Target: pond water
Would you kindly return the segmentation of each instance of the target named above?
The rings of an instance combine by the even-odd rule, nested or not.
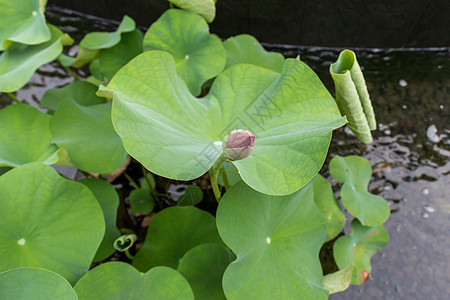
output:
[[[390,244],[372,258],[372,273],[370,278],[363,286],[353,286],[345,292],[332,295],[330,299],[406,299],[448,299],[450,292],[450,239],[450,200],[450,126],[449,122],[450,94],[450,48],[445,48],[431,49],[354,49],[365,74],[378,122],[378,130],[374,132],[374,142],[370,145],[361,144],[348,129],[338,129],[334,135],[330,153],[342,155],[360,154],[368,159],[374,168],[370,191],[387,199],[391,207],[392,215],[385,225],[390,235]],[[78,41],[89,31],[113,31],[117,23],[50,6],[47,13],[49,21],[69,33]],[[284,45],[265,45],[269,49],[283,52],[288,57],[296,57],[299,53],[302,60],[317,72],[326,85],[333,91],[331,78],[328,73],[329,64],[334,61],[342,49],[288,46]],[[56,62],[41,67],[26,87],[17,93],[18,98],[36,106],[46,89],[66,84],[73,80]],[[7,101],[5,95],[0,95],[0,106]],[[326,168],[322,173],[328,175]]]

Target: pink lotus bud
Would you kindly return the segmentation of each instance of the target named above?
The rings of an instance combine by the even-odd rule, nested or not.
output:
[[[239,130],[234,130],[227,134],[222,141],[223,152],[226,158],[232,161],[240,160],[245,158],[249,156],[254,148],[255,142],[255,136],[250,131],[246,130],[238,129]]]

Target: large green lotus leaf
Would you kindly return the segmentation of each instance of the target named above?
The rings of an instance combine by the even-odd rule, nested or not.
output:
[[[339,238],[334,245],[333,252],[335,260],[339,268],[343,268],[353,263],[353,274],[351,284],[362,284],[367,280],[372,268],[370,262],[371,257],[377,252],[386,247],[389,241],[389,235],[383,225],[379,225],[371,227],[365,227],[356,219],[354,219],[351,224],[351,234]]]
[[[99,57],[99,49],[107,49],[112,47],[118,44],[121,40],[121,34],[134,31],[137,28],[133,19],[125,15],[122,20],[118,28],[113,32],[93,32],[89,33],[82,39],[80,43],[79,48],[77,55],[74,60],[66,59],[68,63],[64,65],[68,66],[70,64],[78,68],[91,61]]]
[[[168,0],[181,9],[195,13],[201,16],[209,23],[210,23],[214,20],[216,12],[215,4],[215,0]]]
[[[60,147],[66,149],[71,161],[73,162],[75,166],[84,171],[94,173],[111,173],[123,164],[127,155],[122,145],[121,140],[114,130],[112,124],[110,115],[111,111],[111,103],[98,104],[86,107],[70,100],[64,100],[58,106],[51,120],[50,125],[53,137],[52,141]]]
[[[330,274],[327,274],[323,279],[323,285],[329,292],[331,294],[343,291],[347,289],[350,285],[352,278],[353,270],[353,266],[354,265],[350,264],[348,266],[342,269]]]
[[[345,157],[337,156],[330,161],[329,167],[331,176],[338,182],[344,183],[341,189],[341,197],[344,207],[353,215],[365,226],[372,226],[384,223],[388,218],[390,214],[390,208],[387,202],[382,197],[374,195],[368,192],[368,187],[372,172],[371,165],[365,158],[358,156],[349,156]]]
[[[5,50],[4,44],[5,40],[19,43],[31,45],[38,44],[48,41],[51,37],[51,34],[46,22],[44,14],[45,5],[47,1],[37,0],[0,0],[0,29],[0,51]]]
[[[327,228],[327,236],[325,241],[328,241],[336,237],[344,228],[346,222],[346,218],[334,196],[333,191],[329,182],[322,176],[319,173],[315,178],[313,182],[314,196],[314,200],[317,206],[321,212],[324,218],[325,224]]]
[[[63,46],[61,42],[62,32],[54,26],[49,25],[51,36],[49,41],[36,45],[28,45],[17,43],[12,43],[0,56],[0,92],[13,92],[23,87],[30,79],[34,73],[39,67],[56,59],[63,49]]]
[[[221,41],[218,37],[209,33],[209,29],[207,23],[199,16],[193,13],[176,9],[170,9],[163,14],[149,29],[145,35],[143,47],[144,51],[157,50],[161,50],[170,53],[175,61],[177,73],[184,80],[190,91],[195,96],[199,95],[201,91],[201,87],[207,80],[216,76],[224,69],[226,61],[226,53]]]
[[[142,32],[138,28],[133,31],[128,33],[123,34],[120,42],[111,48],[105,49],[100,50],[99,61],[100,72],[106,77],[109,81],[119,69],[126,64],[132,59],[139,54],[143,52],[143,45],[142,47],[143,36]]]
[[[188,300],[195,299],[193,293],[186,279],[176,271],[168,267],[155,267],[144,274],[138,271],[130,265],[122,262],[109,262],[98,266],[91,270],[78,281],[74,288],[80,300],[97,300],[101,299],[116,300],[128,299],[171,300]]]
[[[348,122],[348,126],[360,141],[369,145],[372,141],[371,130],[375,130],[377,127],[374,113],[365,81],[360,67],[357,61],[355,53],[349,50],[345,50],[340,53],[338,60],[330,66],[330,73],[335,83],[336,95],[336,101],[343,115],[346,115]]]
[[[224,245],[217,231],[215,219],[211,214],[194,207],[183,207],[177,206],[167,208],[157,214],[152,220],[148,228],[147,234],[144,245],[136,255],[133,261],[133,265],[141,271],[145,271],[153,267],[162,265],[171,267],[176,269],[180,260],[186,252],[198,245],[206,243],[215,243]]]
[[[35,108],[25,104],[14,104],[0,110],[0,128],[4,128],[0,132],[0,166],[9,166],[14,167],[33,162],[40,162],[46,164],[54,164],[59,160],[57,155],[58,147],[51,142],[52,138],[50,128],[50,116],[40,112]]]
[[[100,261],[105,259],[115,252],[113,245],[115,240],[121,235],[120,231],[116,228],[117,212],[119,204],[119,197],[113,186],[109,183],[103,180],[94,178],[86,178],[78,181],[89,188],[96,198],[102,209],[105,222],[105,234],[98,250],[93,260],[95,261]]]
[[[226,270],[223,277],[223,287],[227,299],[327,299],[328,292],[322,286],[322,270],[318,255],[326,234],[323,218],[314,201],[313,189],[311,185],[306,186],[296,193],[286,196],[279,197],[262,194],[240,182],[227,191],[220,202],[217,212],[217,225],[220,235],[225,243],[237,256],[237,260],[231,264]]]
[[[24,299],[47,300],[57,300],[62,299],[73,300],[77,300],[78,298],[71,285],[60,275],[48,270],[36,268],[17,268],[0,273],[0,299]]]
[[[180,261],[178,268],[178,272],[186,278],[190,285],[194,293],[196,300],[208,300],[212,299],[217,300],[223,299],[226,300],[222,287],[222,277],[225,270],[232,261],[237,257],[225,247],[217,244],[203,244],[193,248],[186,253]]]
[[[105,103],[105,99],[99,97],[95,94],[97,87],[90,83],[83,81],[79,81],[77,80],[61,88],[56,88],[47,90],[44,94],[39,104],[39,106],[43,108],[47,108],[52,111],[56,110],[59,103],[67,99],[74,101],[83,106],[88,106],[103,103]]]
[[[73,285],[88,269],[104,235],[105,227],[102,211],[97,201],[88,188],[79,183],[65,179],[50,167],[39,163],[32,163],[12,169],[0,177],[0,210],[2,214],[0,221],[0,257],[7,258],[0,260],[0,271],[21,267],[40,267],[56,272],[64,277]]]
[[[217,77],[208,95],[200,99],[192,97],[182,79],[177,75],[174,59],[168,54],[160,51],[150,51],[139,55],[120,70],[113,78],[106,90],[114,94],[112,117],[115,129],[122,139],[127,152],[155,174],[177,180],[190,180],[200,176],[210,169],[222,151],[222,138],[230,131],[237,128],[251,130],[256,137],[254,150],[247,159],[232,162],[238,169],[243,180],[249,185],[260,192],[277,195],[289,194],[298,190],[315,176],[324,162],[331,138],[331,131],[345,123],[334,101],[315,73],[303,63],[294,59],[287,59],[281,74],[258,66],[241,64],[230,67]]]
[[[267,52],[260,44],[254,36],[243,34],[233,37],[232,37],[223,42],[227,55],[226,68],[236,64],[243,63],[253,64],[273,70],[277,72],[281,72],[285,59],[281,53],[271,52]]]

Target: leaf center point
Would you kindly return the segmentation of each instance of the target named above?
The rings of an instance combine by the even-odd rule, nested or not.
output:
[[[26,244],[26,240],[23,238],[22,238],[18,240],[17,243],[19,246],[24,246]]]
[[[266,243],[269,245],[271,242],[271,238],[269,237],[266,238]]]

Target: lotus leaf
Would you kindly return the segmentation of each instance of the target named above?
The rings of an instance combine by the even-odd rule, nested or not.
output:
[[[194,293],[196,300],[207,300],[211,299],[218,300],[222,299],[226,300],[222,287],[222,277],[225,270],[232,261],[236,258],[234,254],[225,247],[217,244],[202,244],[193,248],[186,253],[180,261],[178,268],[178,272],[186,278],[190,285]]]
[[[123,164],[127,156],[120,139],[113,128],[110,115],[111,111],[111,103],[98,104],[86,107],[81,105],[74,101],[68,100],[64,100],[58,106],[51,120],[50,125],[53,137],[52,141],[60,147],[66,149],[71,161],[73,162],[75,166],[84,171],[94,173],[111,173]]]
[[[284,62],[284,57],[281,53],[273,52],[267,52],[253,36],[245,34],[243,34],[227,39],[223,44],[227,54],[226,68],[236,64],[243,63],[252,64],[270,69],[276,72],[281,72]]]
[[[75,286],[75,290],[78,295],[80,300],[90,299],[94,300],[103,299],[117,300],[126,299],[161,300],[194,300],[194,296],[188,282],[176,271],[167,267],[155,267],[144,274],[139,272],[128,264],[121,262],[108,262],[93,269],[80,279]]]
[[[382,197],[374,195],[368,192],[368,186],[372,173],[371,165],[367,160],[362,157],[356,156],[349,156],[345,157],[337,156],[330,161],[329,167],[331,175],[337,182],[344,183],[341,189],[341,197],[344,207],[353,215],[365,226],[372,226],[384,223],[388,218],[390,214],[390,208],[387,202]]]
[[[201,16],[209,23],[210,23],[214,20],[216,12],[215,4],[216,0],[168,0],[181,9],[195,13]]]
[[[121,235],[119,230],[116,227],[117,211],[119,204],[119,197],[113,186],[109,183],[103,180],[94,178],[86,178],[78,181],[89,188],[96,198],[102,209],[105,222],[105,234],[98,250],[94,258],[94,262],[103,260],[109,257],[115,250],[113,246],[115,239]]]
[[[39,163],[33,163],[21,166],[9,171],[0,177],[0,209],[2,216],[0,223],[0,257],[7,258],[0,260],[0,271],[21,267],[41,267],[56,272],[64,277],[73,285],[88,269],[104,235],[105,227],[102,211],[97,201],[88,188],[80,183],[65,179],[50,167]]]
[[[114,94],[112,117],[115,130],[121,137],[127,152],[155,174],[177,180],[190,180],[198,177],[208,171],[222,152],[222,138],[230,131],[237,128],[250,130],[256,137],[254,150],[248,158],[233,162],[245,182],[260,192],[277,195],[285,195],[297,191],[315,176],[325,160],[331,137],[331,131],[345,123],[334,101],[313,71],[300,61],[292,59],[286,61],[281,74],[262,67],[241,64],[230,67],[217,77],[208,95],[200,100],[192,96],[183,81],[177,74],[174,60],[169,54],[159,51],[148,51],[138,56],[117,72],[106,89],[102,87],[101,94]]]
[[[321,213],[314,203],[314,195],[311,183],[297,192],[287,196],[273,196],[262,194],[248,187],[244,182],[240,182],[227,191],[220,202],[217,212],[217,225],[220,235],[227,246],[237,255],[237,259],[226,269],[223,278],[223,287],[227,299],[327,299],[328,293],[322,286],[322,270],[318,255],[326,234],[326,230]]]
[[[9,166],[14,167],[33,162],[40,162],[46,164],[55,164],[58,160],[58,147],[51,143],[50,116],[42,113],[35,108],[24,104],[14,104],[0,110],[0,128],[6,128],[9,130],[0,130],[0,166]]]
[[[209,33],[209,29],[207,23],[199,16],[193,13],[176,9],[170,9],[163,14],[156,22],[152,24],[144,37],[143,51],[160,50],[170,53],[175,61],[177,73],[185,82],[190,92],[196,96],[200,94],[203,83],[216,76],[224,69],[226,60],[226,53],[221,41],[218,37]]]
[[[38,299],[47,300],[52,299],[79,300],[71,285],[61,276],[58,274],[48,270],[36,268],[17,268],[0,273],[0,299]]]
[[[183,207],[177,206],[167,208],[158,213],[152,220],[148,228],[147,234],[144,245],[136,255],[133,261],[133,265],[141,271],[145,271],[153,267],[162,265],[177,268],[179,261],[187,251],[198,245],[206,243],[215,243],[223,245],[216,228],[215,219],[211,214],[194,207]]]
[[[49,25],[51,36],[50,40],[37,45],[28,45],[17,43],[12,43],[0,56],[0,92],[13,92],[23,87],[30,79],[34,73],[39,67],[56,59],[63,49],[63,46],[61,42],[62,32],[54,26]]]
[[[47,41],[51,38],[51,34],[46,22],[44,14],[46,0],[0,0],[0,29],[0,51],[7,49],[4,44],[8,46],[10,42],[17,42],[22,44],[33,45],[43,43]]]
[[[322,176],[319,173],[315,178],[313,182],[314,196],[314,200],[317,206],[321,212],[324,218],[327,229],[327,236],[325,241],[328,241],[336,237],[344,228],[346,222],[346,218],[334,196],[333,191],[329,182]]]
[[[362,284],[367,280],[372,268],[370,262],[371,257],[377,252],[384,248],[389,243],[389,236],[383,225],[379,225],[371,227],[365,227],[356,219],[354,219],[351,224],[351,234],[341,237],[335,242],[333,250],[335,260],[339,268],[342,268],[352,264],[353,268],[352,284]]]

